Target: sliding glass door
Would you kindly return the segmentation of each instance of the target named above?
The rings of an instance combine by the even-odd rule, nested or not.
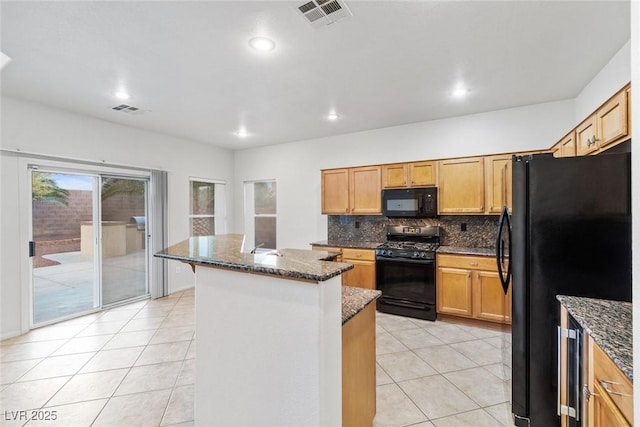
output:
[[[99,291],[99,269],[97,245],[97,231],[94,226],[98,217],[97,203],[98,177],[89,175],[32,170],[31,175],[32,184],[31,189],[32,211],[31,217],[32,238],[30,244],[32,279],[32,324],[37,325],[75,316],[98,308],[100,304]]]
[[[32,308],[31,325],[38,326],[73,317],[89,312],[149,295],[148,206],[149,179],[70,172],[66,170],[44,169],[34,167],[30,169],[31,183],[31,240],[29,245],[32,277]]]
[[[148,180],[102,176],[101,181],[101,233],[102,243],[101,247],[102,259],[102,305],[107,306],[143,296],[148,296],[149,292],[147,274],[148,267],[147,232]]]

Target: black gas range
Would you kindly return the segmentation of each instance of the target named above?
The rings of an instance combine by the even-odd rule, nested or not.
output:
[[[386,232],[387,242],[376,248],[376,279],[377,289],[382,291],[382,295],[377,301],[377,307],[378,311],[429,320],[436,320],[436,283],[435,254],[440,242],[441,227],[431,226],[414,227],[410,226],[388,226]]]

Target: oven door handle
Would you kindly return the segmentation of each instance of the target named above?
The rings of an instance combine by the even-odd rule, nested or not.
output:
[[[429,306],[424,304],[420,304],[411,302],[397,300],[383,297],[378,300],[381,303],[400,307],[416,309],[425,310],[429,308]]]
[[[376,262],[404,263],[419,264],[426,265],[435,264],[435,259],[414,259],[398,257],[394,258],[376,257]]]

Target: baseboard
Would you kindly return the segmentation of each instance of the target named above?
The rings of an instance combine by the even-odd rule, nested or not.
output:
[[[183,291],[194,288],[195,286],[192,284],[187,286],[175,289],[171,289],[169,295],[173,294],[174,293]]]
[[[21,335],[24,333],[21,331],[9,331],[11,332],[1,334],[0,336],[0,340],[4,340],[16,337]]]

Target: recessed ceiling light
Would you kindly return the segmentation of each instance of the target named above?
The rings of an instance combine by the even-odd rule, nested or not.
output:
[[[254,49],[261,52],[267,52],[273,50],[275,47],[275,42],[269,38],[261,37],[256,37],[249,40],[249,45]]]
[[[331,121],[333,121],[337,120],[340,116],[336,113],[330,113],[327,115],[327,119]]]
[[[115,93],[115,97],[122,100],[126,100],[130,98],[129,94],[123,91],[119,91]]]
[[[468,94],[469,90],[463,87],[458,87],[452,91],[452,95],[455,97],[460,98],[465,96]]]
[[[245,130],[243,129],[241,129],[237,131],[236,135],[241,138],[246,138],[248,136],[248,132]]]

